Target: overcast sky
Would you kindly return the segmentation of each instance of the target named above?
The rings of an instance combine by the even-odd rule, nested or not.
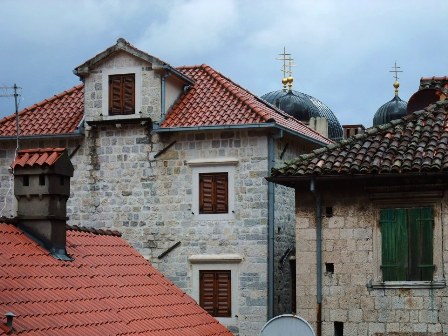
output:
[[[404,72],[400,74],[400,97],[406,101],[417,90],[421,76],[448,76],[448,42],[445,27],[448,10],[448,0],[229,0],[72,0],[64,0],[0,0],[0,86],[13,86],[15,82],[21,89],[20,110],[79,84],[78,77],[72,74],[74,68],[115,43],[121,36],[138,48],[174,66],[201,64],[208,64],[258,96],[282,88],[282,63],[276,59],[284,47],[291,53],[296,65],[293,69],[294,89],[316,97],[331,109],[342,124],[363,124],[370,128],[374,113],[382,104],[393,98],[393,74],[389,72],[396,61]],[[14,113],[14,98],[0,97],[0,117]]]

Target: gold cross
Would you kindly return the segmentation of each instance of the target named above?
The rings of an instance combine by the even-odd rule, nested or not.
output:
[[[295,65],[292,64],[293,59],[291,58],[291,54],[286,52],[286,48],[284,47],[283,53],[282,53],[278,55],[282,57],[281,58],[277,58],[275,59],[283,61],[283,69],[281,70],[283,73],[283,77],[285,78],[287,77],[287,73],[290,77],[292,74],[291,67]],[[288,61],[288,65],[287,63]]]

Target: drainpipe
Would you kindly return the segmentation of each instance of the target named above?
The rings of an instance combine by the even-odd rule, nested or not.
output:
[[[268,253],[267,268],[267,273],[268,291],[267,300],[268,305],[267,309],[268,317],[268,321],[274,317],[274,240],[274,223],[274,214],[275,194],[274,185],[272,182],[268,182],[268,244],[267,249]],[[268,135],[268,170],[269,174],[274,167],[275,161],[275,140],[283,137],[283,131],[280,131],[280,133],[273,135]]]
[[[317,332],[317,336],[322,336],[322,224],[321,203],[321,199],[320,195],[316,190],[315,181],[314,177],[310,182],[310,192],[314,195],[316,202],[315,214],[316,226],[316,275],[317,279],[316,288],[317,309],[316,314]]]
[[[267,267],[268,296],[268,320],[274,317],[274,230],[274,202],[275,200],[274,185],[272,182],[268,182],[268,243],[267,250],[268,254]],[[268,136],[268,169],[269,175],[274,165],[274,140],[272,136]]]
[[[161,75],[161,122],[165,117],[165,111],[166,105],[165,101],[166,95],[166,78],[170,76],[170,73],[166,73]]]

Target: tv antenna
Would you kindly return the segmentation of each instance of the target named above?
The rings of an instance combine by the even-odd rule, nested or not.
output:
[[[17,145],[16,152],[19,148],[19,139],[20,135],[19,118],[18,112],[19,106],[19,96],[21,96],[20,92],[22,88],[17,86],[15,83],[12,87],[4,86],[0,86],[0,97],[14,97],[15,107],[16,125],[16,129]]]

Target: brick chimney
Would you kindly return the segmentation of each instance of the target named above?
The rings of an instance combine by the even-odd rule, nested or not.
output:
[[[66,251],[66,223],[67,219],[66,204],[70,194],[70,178],[73,174],[74,169],[71,163],[66,150],[62,148],[47,148],[41,149],[19,150],[12,166],[14,177],[14,184],[15,196],[18,201],[18,208],[17,217],[20,228],[32,236],[56,258],[64,260],[71,260]]]

